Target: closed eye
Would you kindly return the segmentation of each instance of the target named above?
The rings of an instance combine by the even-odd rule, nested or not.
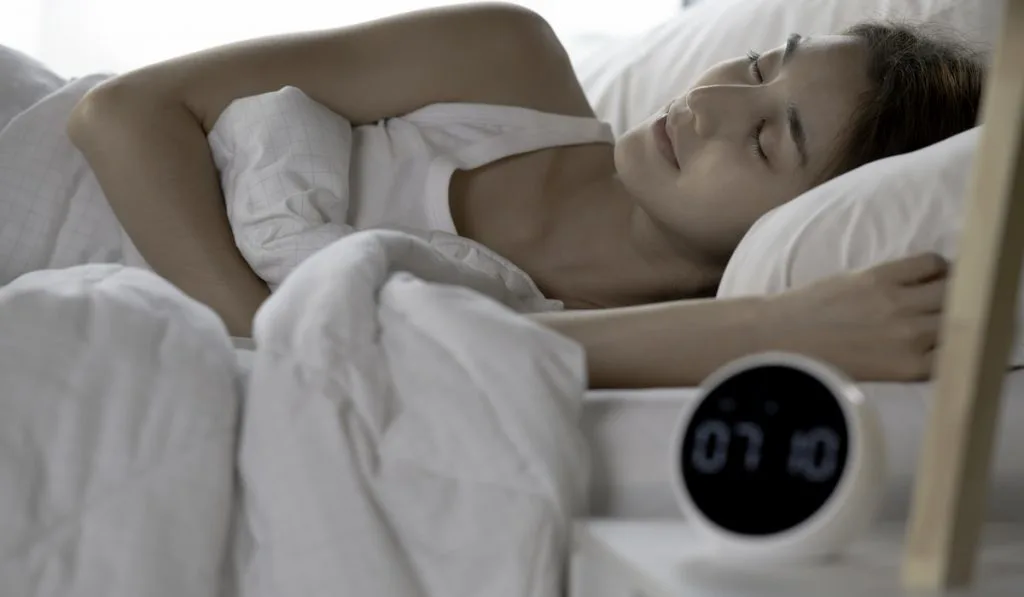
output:
[[[749,68],[755,81],[763,84],[764,80],[759,63],[761,56],[761,54],[753,50],[749,50],[747,54],[747,58],[749,62]]]
[[[767,163],[769,161],[760,139],[763,130],[767,123],[768,122],[762,118],[752,133],[751,138],[752,149],[759,159]]]

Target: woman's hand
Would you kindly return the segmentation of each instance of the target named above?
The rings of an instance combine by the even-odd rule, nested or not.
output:
[[[945,297],[948,263],[936,254],[924,254],[890,262],[865,270],[834,277],[773,297],[769,310],[778,326],[774,335],[783,347],[821,359],[841,369],[858,380],[914,381],[928,378],[931,374],[941,323],[941,313]]]

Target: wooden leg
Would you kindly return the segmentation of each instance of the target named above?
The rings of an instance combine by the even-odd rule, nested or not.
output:
[[[902,569],[905,588],[939,590],[970,584],[982,522],[1002,384],[1014,331],[1017,293],[1024,247],[1024,0],[1006,0],[1002,34],[987,81],[983,110],[984,128],[974,162],[971,192],[943,324],[935,395],[919,464]]]

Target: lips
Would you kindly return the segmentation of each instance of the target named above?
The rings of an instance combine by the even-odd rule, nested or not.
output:
[[[668,113],[662,115],[653,122],[652,127],[655,144],[659,152],[666,160],[670,165],[677,169],[679,168],[679,164],[672,139],[668,131]]]

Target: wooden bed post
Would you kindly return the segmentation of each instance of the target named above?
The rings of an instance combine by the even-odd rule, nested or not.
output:
[[[937,363],[938,373],[930,418],[922,447],[902,565],[903,585],[909,589],[939,590],[970,584],[985,507],[991,460],[1005,369],[1014,332],[1017,293],[1024,246],[1024,0],[1006,0],[1001,34],[987,81],[982,113],[984,125],[974,163],[968,204],[944,320]]]

